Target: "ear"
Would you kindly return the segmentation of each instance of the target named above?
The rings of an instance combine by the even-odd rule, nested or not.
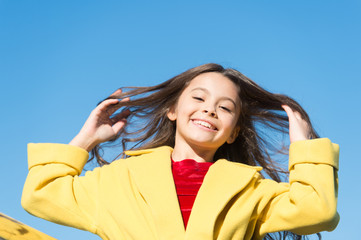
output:
[[[175,121],[177,117],[176,118],[176,114],[174,110],[174,106],[172,107],[171,107],[167,113],[167,116],[169,120],[174,121]]]
[[[236,126],[233,131],[231,135],[227,140],[226,142],[229,144],[232,144],[236,139],[239,133],[240,129],[240,127],[238,126]]]

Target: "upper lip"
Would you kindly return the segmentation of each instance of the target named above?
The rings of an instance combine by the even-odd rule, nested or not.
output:
[[[200,121],[205,122],[211,125],[213,129],[218,130],[218,129],[215,125],[215,124],[208,120],[204,119],[195,118],[190,120],[195,121]]]

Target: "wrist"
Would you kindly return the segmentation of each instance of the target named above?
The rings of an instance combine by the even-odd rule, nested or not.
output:
[[[91,138],[92,137],[82,135],[80,132],[79,134],[74,137],[69,143],[69,145],[77,146],[78,147],[82,148],[88,152],[90,152],[98,143]]]

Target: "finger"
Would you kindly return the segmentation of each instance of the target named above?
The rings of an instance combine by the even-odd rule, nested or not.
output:
[[[293,112],[295,117],[296,117],[297,120],[303,120],[301,114],[298,112]]]
[[[115,97],[119,96],[122,92],[122,89],[118,88],[120,89],[118,89],[109,96],[111,97]]]
[[[287,105],[282,105],[282,107],[285,111],[290,121],[291,120],[296,120],[297,118],[295,112]]]
[[[290,107],[286,105],[282,105],[282,107],[286,112],[290,123],[296,123],[304,125],[308,125],[307,121],[305,121],[302,117],[302,116],[299,112],[295,111],[293,111]]]
[[[309,127],[308,122],[304,120],[299,112],[293,111],[290,107],[286,105],[282,105],[283,108],[286,112],[289,118],[289,127],[290,139],[291,143],[295,141],[308,139],[309,131]]]
[[[110,116],[119,109],[122,105],[119,103],[124,102],[130,101],[129,100],[129,98],[125,98],[119,101],[118,99],[118,104],[110,105],[108,109],[107,108],[107,112],[109,115]]]
[[[108,106],[114,105],[119,103],[119,100],[117,99],[108,99],[103,101],[95,108],[101,111],[103,111],[107,109],[108,108],[110,107]]]
[[[128,121],[124,118],[121,120],[116,122],[112,127],[115,133],[118,134],[119,131],[124,127],[127,122]]]
[[[117,114],[113,117],[111,119],[114,124],[118,122],[118,121],[122,121],[122,120],[127,118],[131,113],[132,112],[128,109],[125,110]]]
[[[127,118],[130,114],[131,113],[129,109],[123,111],[115,116],[116,117],[112,118],[113,125],[112,127],[114,131],[114,132],[118,133],[124,126],[127,122]]]
[[[125,98],[119,101],[122,102],[126,102],[130,100],[130,98],[128,97],[126,98]]]

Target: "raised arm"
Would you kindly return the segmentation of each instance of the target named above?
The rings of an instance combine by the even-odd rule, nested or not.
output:
[[[120,107],[119,100],[115,99],[108,99],[99,104],[91,113],[78,135],[71,141],[69,145],[44,143],[28,145],[28,155],[29,173],[24,186],[21,204],[25,210],[39,217],[58,223],[75,227],[93,232],[96,230],[96,223],[95,218],[97,209],[98,185],[100,169],[98,168],[80,177],[81,172],[89,157],[88,152],[97,144],[113,138],[122,128],[126,122],[126,118],[129,114],[129,111],[123,111],[112,117],[113,113]]]
[[[302,235],[310,234],[322,231],[332,231],[337,225],[339,220],[339,216],[337,212],[337,197],[338,181],[337,172],[338,168],[339,146],[332,143],[328,138],[308,140],[309,128],[307,123],[301,118],[297,112],[293,112],[288,106],[283,106],[289,117],[290,137],[291,144],[289,154],[289,183],[276,183],[272,181],[265,181],[265,189],[274,188],[278,190],[269,196],[268,202],[258,223],[257,229],[255,234],[260,237],[269,232],[290,231]]]

